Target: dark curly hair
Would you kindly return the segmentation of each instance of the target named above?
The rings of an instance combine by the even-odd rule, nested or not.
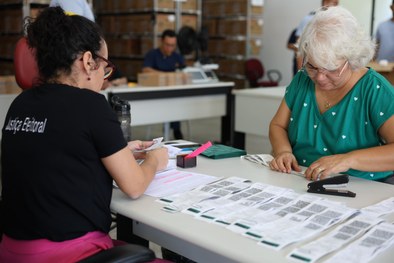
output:
[[[101,48],[103,37],[102,31],[97,24],[84,17],[77,15],[67,16],[61,7],[48,7],[42,11],[36,19],[30,19],[26,25],[27,38],[29,46],[34,49],[39,71],[41,82],[51,82],[56,81],[60,74],[71,74],[71,67],[78,55],[89,50],[95,56]]]
[[[165,37],[175,37],[177,36],[175,31],[170,29],[165,29],[167,30],[164,30],[161,36],[162,41]]]

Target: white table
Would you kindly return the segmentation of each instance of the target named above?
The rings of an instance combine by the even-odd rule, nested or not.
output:
[[[110,101],[112,96],[116,95],[125,100],[129,101],[131,106],[132,126],[136,126],[187,120],[217,117],[222,117],[222,142],[229,142],[231,139],[232,124],[231,117],[231,109],[232,105],[231,100],[231,91],[234,86],[234,82],[214,82],[207,83],[184,85],[156,87],[132,87],[122,86],[114,88],[110,88],[105,91]],[[168,128],[164,139],[168,141]]]
[[[133,87],[121,86],[107,89],[101,93],[111,99],[112,96],[117,95],[121,98],[130,101],[131,107],[132,125],[135,126],[162,123],[167,123],[173,121],[178,121],[216,117],[222,117],[222,142],[227,143],[231,141],[231,132],[233,128],[232,113],[231,92],[234,86],[234,82],[214,82],[210,83],[156,87]],[[12,101],[19,94],[2,94],[0,97],[0,124],[4,123],[5,116]],[[168,140],[168,131],[165,140]]]
[[[289,262],[285,257],[295,246],[290,246],[278,252],[258,245],[253,241],[214,224],[210,224],[193,218],[192,216],[181,213],[172,214],[161,210],[162,204],[156,202],[154,198],[145,195],[137,200],[132,200],[118,190],[114,190],[111,208],[115,211],[129,218],[134,219],[133,226],[133,233],[192,259],[198,262],[213,262],[217,263],[240,262],[273,262],[277,263],[284,262]],[[248,162],[239,158],[233,158],[218,160],[211,160],[200,156],[197,161],[197,167],[188,170],[206,174],[229,177],[230,176],[237,176],[250,179],[255,182],[261,182],[293,189],[301,194],[306,192],[308,181],[301,177],[293,175],[274,172],[265,167]],[[394,196],[394,186],[392,185],[364,180],[352,177],[348,185],[349,190],[356,192],[357,196],[353,198],[323,195],[327,198],[343,202],[350,207],[359,208],[374,204],[387,198]],[[380,255],[371,262],[390,263],[394,257],[394,248]],[[118,229],[126,232],[131,230],[131,226],[127,229]]]
[[[235,124],[234,128],[236,132],[245,134],[245,141],[238,141],[237,144],[242,146],[245,145],[245,148],[248,153],[267,153],[271,151],[271,148],[268,135],[269,135],[269,125],[271,120],[275,114],[283,98],[286,87],[261,88],[238,90],[232,90],[235,97]]]

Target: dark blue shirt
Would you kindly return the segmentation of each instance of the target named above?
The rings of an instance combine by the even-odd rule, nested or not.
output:
[[[185,66],[185,62],[183,56],[182,56],[178,53],[174,52],[169,56],[165,56],[158,47],[149,51],[145,56],[144,60],[143,67],[148,67],[152,68],[156,70],[167,72],[172,72],[176,70],[177,69],[182,68]]]

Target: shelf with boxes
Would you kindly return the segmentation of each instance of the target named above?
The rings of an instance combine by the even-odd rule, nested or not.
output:
[[[133,0],[129,1],[125,0],[95,0],[94,4],[97,17],[97,21],[103,29],[108,46],[110,59],[130,80],[135,81],[137,78],[137,74],[141,71],[143,62],[144,55],[151,49],[159,46],[161,33],[166,29],[170,29],[177,30],[179,25],[189,26],[198,30],[201,16],[200,0],[187,0],[178,4],[173,0],[160,0],[138,1]],[[179,21],[177,21],[177,13],[179,9],[180,15]]]
[[[17,41],[23,34],[24,17],[36,17],[39,11],[48,6],[50,1],[48,0],[37,0],[33,1],[21,0],[1,0],[0,5],[0,75],[14,75],[13,64],[13,58],[14,48]]]
[[[263,0],[204,0],[202,8],[203,14],[202,24],[208,29],[209,38],[208,45],[208,49],[205,55],[209,57],[220,66],[217,72],[220,79],[234,81],[236,84],[236,88],[244,88],[246,84],[245,77],[245,61],[249,58],[259,56],[262,48],[263,24],[262,14],[263,12]]]

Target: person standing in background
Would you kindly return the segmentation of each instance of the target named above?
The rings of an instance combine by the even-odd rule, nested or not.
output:
[[[56,6],[60,6],[64,10],[67,12],[78,15],[83,16],[89,19],[94,22],[95,20],[91,7],[86,0],[51,0],[50,5],[51,7]]]
[[[376,59],[377,61],[386,60],[389,62],[394,62],[394,0],[390,6],[390,10],[391,9],[393,14],[391,19],[390,19],[379,24],[376,34],[376,41],[378,45]]]
[[[95,18],[91,7],[86,0],[51,0],[50,5],[52,7],[56,6],[60,6],[65,12],[70,14],[70,15],[74,14],[78,15],[83,16],[94,22],[95,22]],[[124,76],[122,72],[116,67],[113,73],[110,78],[104,81],[102,89],[103,90],[109,87],[114,86],[127,85],[128,80],[126,76]]]
[[[297,43],[297,39],[295,34],[297,29],[294,29],[291,33],[287,42],[287,47],[288,49],[293,51],[294,54],[293,59],[292,72],[293,70],[293,76],[297,73],[298,69],[297,64],[297,56],[298,48],[296,44]]]
[[[176,34],[174,30],[166,29],[162,34],[161,39],[161,43],[160,47],[151,50],[146,54],[144,59],[142,71],[146,73],[147,72],[173,72],[177,70],[185,67],[185,61],[183,56],[176,51],[177,43],[177,38]],[[173,130],[175,140],[176,139],[184,139],[180,127],[180,122],[178,121],[176,122],[171,122],[170,126]]]
[[[296,43],[300,42],[299,41],[299,39],[303,31],[307,24],[311,21],[315,14],[315,11],[312,11],[306,16],[302,19],[300,23],[296,29],[295,35],[296,39]],[[324,7],[336,6],[339,4],[339,0],[322,0],[321,6]],[[297,57],[297,69],[301,69],[303,65],[302,64],[302,57],[301,59],[298,55]]]

